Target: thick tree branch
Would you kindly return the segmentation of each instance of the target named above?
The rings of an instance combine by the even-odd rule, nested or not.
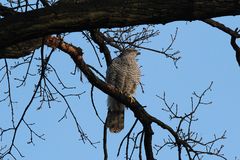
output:
[[[0,50],[0,59],[3,58],[18,58],[26,56],[32,54],[34,51],[35,50],[39,48],[43,45],[42,41],[48,37],[44,37],[46,38],[38,38],[29,40],[12,45],[9,46],[5,48],[1,49]]]
[[[190,20],[204,19],[221,16],[234,15],[240,15],[240,6],[239,8],[240,1],[236,0],[214,1],[199,0],[187,1],[180,1],[172,0],[168,1],[160,0],[113,0],[102,0],[100,4],[98,0],[89,0],[81,4],[57,5],[53,6],[31,11],[17,15],[9,16],[0,20],[0,48],[2,48],[18,42],[57,33],[80,31],[88,29],[120,27],[133,25],[146,24],[163,24],[174,21],[181,20]]]
[[[0,15],[6,17],[12,15],[20,14],[18,13],[20,12],[16,12],[11,8],[6,7],[0,4]]]

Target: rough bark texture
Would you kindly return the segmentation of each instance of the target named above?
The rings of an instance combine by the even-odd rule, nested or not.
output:
[[[216,0],[212,1],[206,0],[183,0],[179,1],[175,0],[170,0],[168,1],[162,0],[100,0],[102,1],[95,0],[87,0],[89,1],[79,4],[75,4],[63,5],[61,4],[20,14],[7,16],[7,17],[0,20],[0,48],[2,48],[21,41],[57,33],[79,31],[87,29],[119,27],[132,25],[145,24],[163,24],[174,21],[181,20],[187,20],[189,21],[229,15],[240,15],[240,0]]]

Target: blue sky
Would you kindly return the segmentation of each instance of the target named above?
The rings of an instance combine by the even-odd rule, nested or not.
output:
[[[146,46],[157,49],[166,48],[170,40],[170,34],[173,34],[178,27],[178,36],[172,49],[180,51],[181,60],[177,63],[178,67],[177,70],[171,60],[166,58],[162,55],[142,50],[139,59],[139,63],[142,67],[141,70],[143,75],[141,81],[144,85],[145,93],[142,93],[140,87],[137,89],[136,97],[142,105],[147,105],[146,110],[153,115],[174,128],[176,122],[170,122],[168,113],[162,111],[164,104],[156,95],[162,96],[165,91],[168,103],[177,103],[181,112],[189,111],[191,106],[190,98],[194,90],[199,94],[208,87],[213,80],[212,91],[206,94],[205,99],[213,102],[211,105],[201,106],[196,114],[199,119],[193,126],[195,131],[206,140],[213,138],[214,134],[221,135],[226,129],[228,138],[217,145],[224,144],[223,152],[228,159],[234,159],[235,156],[240,157],[240,138],[239,140],[240,130],[237,124],[240,120],[239,114],[240,110],[239,106],[240,78],[239,67],[235,59],[235,54],[230,45],[230,36],[199,21],[191,22],[175,22],[164,25],[157,25],[156,28],[160,30],[160,35],[152,39]],[[35,101],[27,113],[26,117],[27,123],[36,123],[33,127],[38,134],[44,134],[45,141],[34,138],[35,145],[27,144],[29,137],[29,132],[24,125],[21,125],[16,138],[16,145],[25,157],[20,158],[16,152],[12,152],[20,159],[28,160],[35,159],[57,159],[61,160],[68,159],[102,159],[103,155],[102,145],[103,127],[102,123],[96,118],[90,99],[90,91],[91,87],[85,77],[81,83],[79,79],[79,72],[75,77],[69,73],[74,70],[74,65],[69,56],[60,52],[55,52],[50,62],[55,67],[67,86],[76,86],[75,93],[86,92],[77,99],[76,97],[68,100],[81,126],[93,142],[98,142],[95,149],[88,143],[84,144],[79,138],[76,127],[69,113],[67,115],[68,118],[59,123],[58,121],[64,113],[66,106],[59,97],[60,102],[54,102],[50,109],[46,104],[38,111],[39,100]],[[37,78],[31,78],[26,86],[21,88],[15,88],[19,82],[13,80],[15,76],[20,77],[24,75],[26,68],[22,67],[12,71],[11,74],[13,93],[13,99],[19,103],[14,104],[15,116],[15,120],[17,121],[23,110],[29,100],[36,82]],[[125,116],[125,130],[119,134],[109,134],[108,141],[109,159],[123,159],[124,155],[124,150],[122,150],[120,158],[116,158],[118,145],[134,121],[134,117],[130,110],[127,110]],[[86,62],[96,67],[103,74],[105,74],[106,67],[100,67],[90,45],[83,40],[81,33],[75,33],[65,40],[83,48]],[[105,119],[107,110],[106,103],[106,95],[94,88],[94,101],[101,117]],[[8,102],[3,102],[0,106],[0,127],[6,128],[10,123]],[[172,150],[165,148],[155,157],[158,159],[176,159],[177,155],[176,150]],[[235,29],[240,19],[237,15],[236,17],[231,17],[217,18],[217,20]],[[154,142],[158,144],[162,144],[167,132],[160,129],[156,129],[154,137]],[[0,144],[8,144],[10,133],[4,136]],[[3,81],[0,85],[1,91],[0,96],[5,91],[7,82]],[[57,84],[56,79],[52,74],[48,76]],[[36,68],[32,65],[31,72],[36,72]],[[206,160],[215,159],[212,157],[205,157]],[[0,60],[0,64],[3,65],[4,60]],[[141,127],[138,124],[138,131]],[[112,56],[116,56],[113,52]],[[138,159],[136,155],[134,159]],[[8,61],[13,64],[13,61]]]

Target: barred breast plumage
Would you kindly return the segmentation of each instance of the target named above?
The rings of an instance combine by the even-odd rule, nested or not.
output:
[[[127,95],[131,96],[135,93],[136,88],[140,81],[140,70],[136,60],[136,55],[137,57],[138,53],[135,49],[127,49],[119,56],[115,58],[107,69],[106,76],[106,82],[111,84],[113,85],[122,92]],[[124,105],[119,102],[110,96],[108,96],[107,104],[108,106],[107,122],[107,127],[108,127],[110,131],[116,133],[121,131],[124,127]]]

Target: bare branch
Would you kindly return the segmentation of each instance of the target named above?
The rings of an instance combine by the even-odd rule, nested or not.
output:
[[[212,19],[206,19],[202,21],[212,26],[217,28],[222,31],[230,35],[231,36],[231,40],[230,42],[232,47],[235,51],[236,61],[237,61],[240,67],[240,49],[237,44],[236,41],[237,38],[240,38],[239,29],[237,28],[234,30],[231,29],[223,24]]]
[[[240,67],[240,47],[237,45],[236,40],[237,37],[236,37],[232,35],[231,38],[231,42],[230,40],[232,48],[234,49],[236,53],[235,52],[236,59]],[[237,27],[235,30],[236,35],[237,34],[239,33],[239,29]]]
[[[119,146],[117,156],[119,156],[121,149],[122,146],[124,141],[127,139],[126,152],[125,151],[126,154],[125,156],[127,160],[128,158],[128,154],[129,140],[130,136],[138,121],[138,120],[137,118],[128,132],[124,137],[121,142]]]
[[[201,20],[204,22],[212,26],[213,27],[215,27],[224,32],[230,35],[231,36],[238,38],[240,38],[240,34],[237,32],[231,29],[223,24],[212,19],[204,19],[206,20]]]
[[[107,117],[106,117],[104,125],[103,139],[103,146],[104,156],[104,160],[107,160],[108,158],[107,144],[107,126],[106,125]]]
[[[104,124],[104,123],[100,116],[99,115],[94,102],[93,94],[94,86],[92,86],[91,89],[91,101],[96,115],[100,121]]]
[[[175,140],[174,140],[169,136],[167,140],[164,140],[164,144],[162,145],[155,145],[155,149],[157,153],[158,154],[160,150],[161,150],[166,146],[170,146],[168,147],[173,148],[177,147],[178,151],[178,155],[179,159],[182,159],[181,154],[182,156],[182,151],[184,148],[188,156],[189,160],[192,160],[196,158],[201,160],[200,156],[206,155],[210,155],[222,158],[222,159],[226,159],[221,152],[222,148],[222,146],[213,148],[216,142],[225,139],[225,131],[222,136],[218,137],[214,136],[214,139],[207,142],[203,142],[203,138],[198,136],[198,133],[193,131],[192,128],[192,123],[198,120],[195,115],[197,111],[201,105],[207,105],[211,104],[211,102],[207,102],[203,100],[205,95],[209,91],[211,91],[211,89],[213,82],[211,82],[209,86],[200,94],[198,94],[195,92],[193,93],[194,97],[195,98],[191,97],[191,110],[189,113],[185,113],[181,115],[178,112],[178,106],[173,103],[171,105],[167,102],[165,94],[165,92],[162,98],[158,96],[163,102],[166,108],[167,109],[162,109],[170,114],[170,120],[174,119],[178,120],[178,124],[176,128],[176,131],[168,131],[170,132],[172,136],[174,136]],[[198,149],[202,147],[203,151]],[[197,99],[194,103],[194,98]],[[186,127],[186,132],[185,129],[185,125]]]
[[[104,54],[106,63],[108,67],[110,64],[112,59],[111,56],[110,52],[107,46],[106,46],[104,41],[102,37],[103,34],[101,33],[99,29],[94,29],[96,30],[90,30],[90,34],[93,40],[96,44],[98,44],[100,52]]]

